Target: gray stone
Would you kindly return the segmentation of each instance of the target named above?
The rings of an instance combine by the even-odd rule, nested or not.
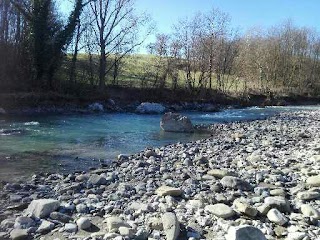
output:
[[[76,211],[79,213],[88,213],[89,210],[88,209],[87,205],[86,205],[82,203],[81,203],[77,205],[76,206]]]
[[[15,223],[15,219],[5,219],[2,221],[1,222],[0,226],[3,228],[13,228]]]
[[[105,220],[107,224],[107,228],[109,232],[114,232],[118,231],[119,227],[126,227],[130,228],[131,226],[119,217],[115,216],[110,216],[112,217],[109,217]]]
[[[79,229],[85,230],[90,228],[92,224],[89,218],[85,217],[80,217],[82,218],[79,218],[76,222]]]
[[[160,196],[168,196],[166,195],[175,196],[180,196],[182,194],[182,190],[180,188],[176,188],[168,186],[162,185],[164,186],[159,187],[156,191],[156,194]]]
[[[284,197],[280,196],[274,196],[272,197],[266,197],[264,201],[264,203],[270,206],[270,208],[275,208],[282,212],[290,212],[290,204],[288,200]]]
[[[25,215],[30,217],[43,218],[44,218],[50,215],[50,213],[58,209],[60,205],[60,202],[56,200],[52,199],[39,199],[37,200],[33,200],[29,205],[25,212]]]
[[[229,171],[222,169],[212,169],[208,171],[207,174],[215,177],[220,179],[226,176],[230,176],[232,175]]]
[[[21,217],[17,217],[14,224],[14,228],[19,229],[27,229],[31,227],[35,226],[35,224],[34,220],[29,217],[27,217],[19,216]]]
[[[54,220],[61,221],[59,222],[67,223],[71,221],[72,220],[74,219],[68,215],[58,212],[53,212],[51,213],[50,214],[50,218]]]
[[[93,174],[89,177],[88,182],[89,184],[96,185],[106,185],[107,183],[107,182],[106,178],[100,175],[96,174]]]
[[[53,225],[55,224],[51,222],[46,220],[42,220],[40,225],[36,231],[37,233],[41,233],[41,234],[49,232],[53,229],[55,225]]]
[[[268,219],[272,222],[282,226],[283,225],[287,223],[288,221],[288,220],[278,209],[274,208],[270,210],[269,211],[267,215]]]
[[[318,199],[320,196],[320,192],[312,191],[304,191],[302,192],[298,192],[297,197],[298,199],[305,200],[309,200]]]
[[[207,205],[205,208],[205,210],[209,211],[211,213],[216,216],[221,218],[226,219],[233,217],[235,214],[235,213],[232,209],[232,208],[227,205],[222,203],[218,203],[218,204],[211,205]]]
[[[78,229],[76,224],[72,223],[66,223],[64,227],[64,231],[70,233],[76,233]]]
[[[169,113],[164,114],[164,115],[161,120],[160,125],[161,129],[168,132],[193,132],[193,126],[189,118],[176,113],[169,112]]]
[[[150,234],[148,230],[144,228],[139,228],[141,229],[138,229],[135,235],[134,239],[137,240],[147,240]]]
[[[308,185],[315,187],[319,187],[320,185],[320,175],[315,175],[317,176],[312,176],[307,179],[306,182]]]
[[[14,229],[10,232],[10,236],[12,240],[25,240],[29,239],[29,235],[27,229]]]
[[[224,176],[220,181],[221,185],[227,188],[237,189],[241,190],[245,190],[249,191],[253,189],[251,185],[247,182],[236,177],[232,176]]]
[[[312,206],[307,204],[302,204],[300,208],[303,215],[307,217],[310,217],[315,219],[320,220],[320,212]]]
[[[230,227],[226,236],[225,237],[226,240],[267,240],[262,231],[255,227],[246,225],[242,225],[244,226],[232,227]]]
[[[241,199],[236,199],[233,204],[234,207],[237,212],[244,214],[251,217],[255,217],[257,215],[258,211],[257,209],[251,206],[245,202],[240,200]]]
[[[164,112],[165,111],[165,107],[161,104],[157,103],[143,102],[137,107],[135,111],[138,113],[143,114],[150,114],[154,113],[159,114]]]
[[[178,238],[180,231],[180,225],[178,220],[176,216],[173,212],[168,212],[163,214],[161,220],[162,218],[163,227],[166,238],[166,240],[175,240]]]

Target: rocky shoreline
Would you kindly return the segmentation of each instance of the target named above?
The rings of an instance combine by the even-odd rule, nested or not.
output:
[[[153,149],[149,149],[133,155],[119,155],[117,160],[106,167],[85,172],[77,172],[68,175],[54,174],[34,175],[29,181],[5,184],[0,194],[1,203],[0,212],[0,239],[154,239],[204,239],[249,240],[272,239],[307,240],[320,239],[320,110],[312,111],[286,113],[264,120],[248,122],[211,125],[213,137],[193,142],[175,144]]]

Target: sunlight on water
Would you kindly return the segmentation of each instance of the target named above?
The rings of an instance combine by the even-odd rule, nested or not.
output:
[[[166,133],[160,130],[159,123],[162,115],[139,115],[128,113],[114,113],[110,114],[38,116],[16,117],[12,119],[0,119],[0,180],[8,180],[13,176],[22,176],[41,171],[48,171],[52,172],[61,171],[69,171],[87,169],[92,166],[99,166],[100,162],[112,160],[120,153],[131,154],[142,150],[147,147],[154,147],[177,142],[185,142],[199,139],[205,136],[198,134]],[[316,106],[309,106],[307,107],[280,107],[233,109],[228,109],[220,112],[210,113],[188,112],[183,113],[191,118],[193,124],[204,124],[261,119],[285,111],[320,108]]]

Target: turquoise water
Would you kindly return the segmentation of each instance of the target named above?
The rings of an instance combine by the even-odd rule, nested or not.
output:
[[[143,150],[147,147],[154,147],[177,142],[185,142],[202,138],[207,135],[198,134],[166,133],[160,130],[159,123],[162,115],[140,115],[129,113],[108,113],[102,114],[53,115],[47,116],[29,116],[0,119],[0,179],[9,181],[15,178],[21,178],[37,172],[68,172],[76,170],[84,170],[90,167],[98,167],[101,162],[107,162],[115,158],[119,153],[130,154]],[[189,116],[194,124],[203,124],[263,119],[283,111],[320,108],[317,106],[309,107],[280,107],[260,108],[230,109],[215,113],[186,112],[182,114]]]

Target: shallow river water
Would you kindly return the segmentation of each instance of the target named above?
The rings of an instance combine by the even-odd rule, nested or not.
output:
[[[114,159],[119,153],[131,154],[142,150],[147,147],[155,147],[177,142],[185,142],[202,138],[207,135],[196,134],[166,133],[160,130],[159,123],[162,115],[141,115],[129,113],[106,113],[104,114],[71,114],[43,116],[39,115],[18,117],[0,118],[0,180],[9,181],[21,179],[36,172],[68,172],[76,170],[84,170],[90,167],[98,167],[100,163]],[[284,111],[319,109],[319,106],[310,106],[306,107],[281,107],[229,109],[214,113],[192,112],[184,112],[183,114],[189,116],[194,124],[204,124],[262,119]]]

